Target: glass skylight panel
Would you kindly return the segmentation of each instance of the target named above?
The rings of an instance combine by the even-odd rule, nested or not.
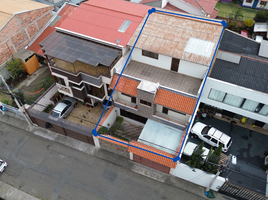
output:
[[[118,30],[120,32],[125,32],[131,23],[133,21],[125,20],[121,26]]]
[[[195,38],[190,38],[184,51],[189,53],[193,53],[194,54],[206,57],[210,57],[214,46],[216,44],[213,42],[207,41]]]

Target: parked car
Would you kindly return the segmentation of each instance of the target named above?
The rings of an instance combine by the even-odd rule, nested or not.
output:
[[[58,103],[58,104],[52,111],[50,115],[50,118],[53,119],[66,118],[73,109],[74,108],[77,106],[77,100],[73,98],[69,97],[66,97],[65,99]]]
[[[3,172],[8,165],[6,162],[0,159],[0,174]]]
[[[183,155],[185,155],[189,157],[191,156],[193,152],[197,149],[199,145],[196,144],[191,142],[188,142],[185,147],[183,153]],[[204,162],[209,154],[210,150],[208,148],[204,147],[202,149],[204,150],[202,158],[203,158],[203,160]]]
[[[231,137],[215,128],[212,127],[212,126],[204,124],[200,122],[196,122],[198,123],[195,123],[191,130],[191,133],[195,136],[196,136],[200,139],[209,144],[213,147],[218,147],[222,142],[223,146],[222,151],[225,152],[227,152],[232,143]]]

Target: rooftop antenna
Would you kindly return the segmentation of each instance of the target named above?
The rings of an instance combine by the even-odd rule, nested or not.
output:
[[[120,41],[120,39],[119,37],[116,41],[115,39],[116,44],[118,45]]]

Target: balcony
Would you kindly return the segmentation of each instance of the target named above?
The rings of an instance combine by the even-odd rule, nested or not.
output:
[[[184,121],[171,116],[163,113],[157,112],[153,115],[153,116],[157,118],[159,118],[166,121],[177,124],[178,125],[182,127],[185,127],[187,125],[187,121]]]
[[[60,84],[58,83],[56,83],[58,90],[60,93],[73,97],[73,94],[71,88]]]
[[[137,105],[133,103],[120,99],[117,99],[113,101],[116,103],[133,109],[137,110]]]

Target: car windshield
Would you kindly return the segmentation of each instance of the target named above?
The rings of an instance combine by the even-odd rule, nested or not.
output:
[[[67,100],[63,100],[62,103],[65,103],[67,105],[71,105],[72,103],[71,102]]]
[[[59,117],[60,113],[53,111],[51,112],[51,116],[55,117],[55,118]]]
[[[201,132],[202,135],[208,134],[209,130],[213,127],[209,126],[205,126]]]

